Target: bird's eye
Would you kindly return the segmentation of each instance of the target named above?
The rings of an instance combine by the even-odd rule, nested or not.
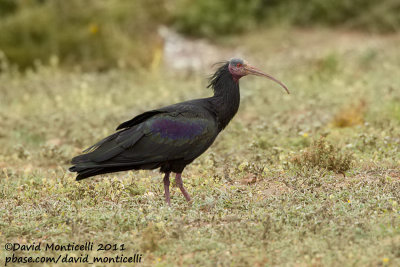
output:
[[[241,67],[243,65],[241,63],[237,63],[236,67]]]

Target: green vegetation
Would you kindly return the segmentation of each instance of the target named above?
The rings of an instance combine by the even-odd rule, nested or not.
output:
[[[373,1],[375,0],[357,0],[353,1],[339,0],[312,0],[308,1],[288,0],[250,0],[246,1],[226,0],[205,0],[201,1],[179,0],[175,14],[175,25],[184,32],[196,35],[201,35],[211,37],[236,33],[254,28],[255,24],[261,27],[271,27],[271,25],[282,24],[301,26],[337,26],[344,27],[348,29],[356,29],[377,32],[393,32],[398,31],[400,24],[400,5],[399,1],[393,0]]]
[[[0,0],[0,8],[5,14],[0,20],[1,33],[0,38],[0,50],[4,52],[10,62],[24,68],[32,66],[35,61],[41,61],[47,63],[52,57],[56,57],[65,65],[73,66],[78,64],[83,67],[98,70],[106,69],[117,66],[126,66],[130,67],[147,66],[152,61],[154,52],[160,45],[160,40],[156,33],[158,25],[165,22],[167,18],[164,6],[164,1],[152,0],[115,0],[103,1],[91,0],[87,1],[73,0],[69,1],[57,0],[46,1],[25,0],[12,2]]]
[[[155,62],[162,42],[156,31],[160,24],[167,24],[186,34],[206,37],[216,41],[227,35],[232,35],[256,28],[270,28],[277,25],[317,27],[322,26],[339,27],[377,33],[397,32],[400,27],[400,2],[396,0],[384,0],[380,1],[368,0],[311,0],[307,1],[289,0],[250,0],[246,1],[228,0],[203,0],[199,1],[185,0],[110,0],[106,1],[90,0],[85,1],[77,0],[0,0],[0,49],[11,63],[25,69],[40,61],[46,64],[50,61],[56,62],[68,67],[79,65],[85,69],[96,70],[110,69],[114,67],[147,68]]]
[[[202,74],[183,75],[170,73],[162,69],[156,71],[116,69],[100,73],[66,70],[54,65],[37,67],[22,74],[3,64],[0,80],[0,243],[17,242],[25,244],[35,242],[65,244],[71,242],[124,243],[127,248],[124,254],[143,253],[143,266],[340,266],[400,266],[400,101],[399,36],[373,37],[360,34],[326,31],[285,31],[273,30],[224,39],[226,50],[240,43],[248,61],[286,82],[292,94],[288,96],[274,83],[262,78],[248,77],[241,80],[242,103],[238,114],[209,150],[184,171],[184,183],[194,200],[188,205],[176,187],[172,188],[172,207],[164,205],[162,175],[151,171],[127,172],[102,176],[77,183],[67,170],[70,158],[111,132],[120,122],[146,110],[184,100],[210,95]],[[91,252],[89,256],[114,255],[119,253]],[[1,261],[11,253],[1,249]],[[44,255],[44,253],[26,252],[18,255]],[[331,158],[337,159],[330,168]],[[69,253],[78,256],[79,252]]]

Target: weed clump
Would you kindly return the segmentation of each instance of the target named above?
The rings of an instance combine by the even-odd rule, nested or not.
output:
[[[340,173],[344,174],[348,170],[350,170],[353,159],[353,155],[351,153],[343,152],[340,148],[336,147],[327,141],[325,138],[321,137],[320,139],[316,140],[307,148],[300,154],[295,156],[290,161],[297,167],[304,170],[325,169],[336,173]]]

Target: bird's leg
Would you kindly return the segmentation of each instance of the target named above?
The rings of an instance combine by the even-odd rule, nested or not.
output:
[[[188,202],[192,200],[191,199],[188,193],[185,188],[184,189],[183,182],[181,177],[181,173],[176,173],[176,176],[175,181],[181,191]]]
[[[169,206],[170,204],[170,193],[169,188],[170,184],[169,175],[170,177],[170,172],[166,172],[163,180],[164,182],[165,197],[165,201],[166,201]]]

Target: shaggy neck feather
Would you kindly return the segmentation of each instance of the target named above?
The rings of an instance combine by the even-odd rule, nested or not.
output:
[[[210,100],[217,116],[217,118],[220,130],[224,129],[237,112],[239,107],[240,101],[240,93],[238,79],[234,78],[230,72],[228,68],[228,62],[218,69],[216,73],[211,77],[209,86],[207,87],[212,87],[214,92],[214,96],[210,98]]]

